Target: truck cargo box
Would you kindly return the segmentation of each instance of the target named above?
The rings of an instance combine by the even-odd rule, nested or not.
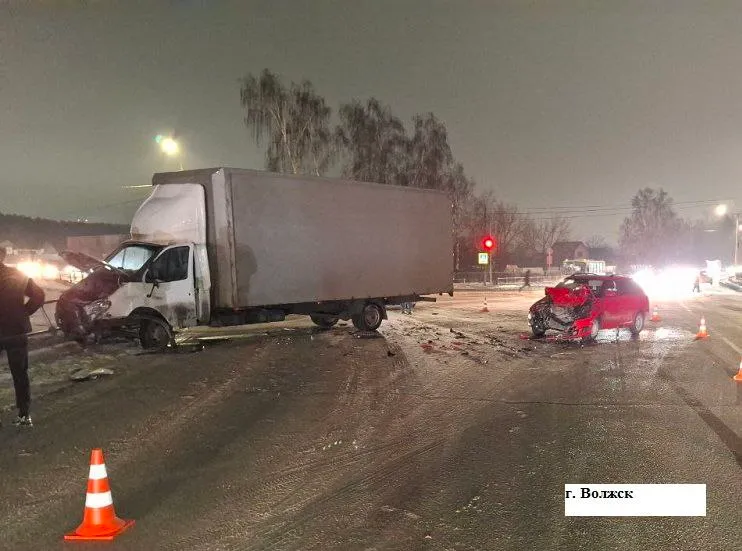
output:
[[[153,185],[201,184],[205,191],[206,237],[212,288],[212,309],[246,308],[259,306],[452,292],[453,250],[451,203],[443,192],[317,177],[282,175],[240,169],[217,168],[192,171],[155,174]]]

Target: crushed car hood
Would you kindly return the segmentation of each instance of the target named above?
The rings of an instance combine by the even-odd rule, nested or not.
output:
[[[112,266],[104,261],[95,258],[86,254],[72,251],[64,251],[59,254],[67,263],[80,270],[85,272],[102,268],[106,269],[127,277],[126,272]]]
[[[592,294],[590,290],[587,286],[582,286],[575,289],[571,289],[564,287],[547,287],[545,290],[546,294],[551,300],[553,304],[566,307],[574,307],[584,304],[590,299]]]

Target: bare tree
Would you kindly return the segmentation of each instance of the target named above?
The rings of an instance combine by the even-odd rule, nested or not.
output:
[[[569,220],[560,216],[555,216],[546,220],[542,220],[537,224],[536,235],[536,248],[541,254],[546,254],[548,249],[552,247],[557,242],[569,239],[571,228]]]
[[[593,235],[587,239],[585,243],[590,249],[607,247],[607,243],[605,238],[600,235]]]
[[[537,251],[540,252],[539,247],[539,224],[529,217],[524,216],[521,221],[521,225],[515,246],[524,253],[529,254]]]
[[[329,124],[331,112],[324,99],[315,92],[312,84],[308,81],[286,87],[277,75],[266,69],[259,76],[249,75],[241,80],[241,104],[246,111],[244,122],[252,131],[257,144],[261,145],[267,138],[266,165],[269,170],[281,172],[322,174],[327,171],[334,154],[334,143]]]
[[[491,218],[492,224],[492,233],[496,237],[498,246],[497,255],[501,259],[512,253],[518,237],[523,227],[524,221],[522,214],[518,212],[517,206],[498,201],[495,204],[495,208]]]
[[[687,224],[679,218],[673,207],[673,201],[663,189],[655,190],[651,188],[643,188],[632,199],[632,212],[630,216],[626,217],[621,227],[621,234],[619,243],[623,254],[632,262],[647,263],[665,262],[678,258],[683,245],[683,238],[687,228]]]
[[[447,140],[447,131],[445,125],[432,113],[428,113],[424,116],[418,115],[413,118],[414,132],[408,143],[408,159],[407,177],[409,185],[430,189],[442,189],[444,185],[445,175],[451,172],[454,161],[450,146]]]
[[[393,115],[390,108],[381,104],[376,98],[370,98],[365,105],[357,101],[342,105],[339,111],[340,121],[336,134],[342,148],[343,162],[342,172],[344,176],[356,180],[390,184],[404,184],[404,174],[406,162],[407,139],[403,123]]]

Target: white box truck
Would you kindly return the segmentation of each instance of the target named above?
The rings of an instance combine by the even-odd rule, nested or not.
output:
[[[386,306],[408,301],[436,300],[423,295],[453,294],[452,229],[451,204],[443,192],[317,177],[283,175],[231,168],[214,168],[153,175],[153,191],[138,209],[131,223],[131,236],[102,261],[71,251],[62,254],[69,263],[91,274],[60,297],[57,308],[57,324],[67,336],[80,339],[90,334],[123,331],[137,336],[145,348],[161,348],[172,345],[175,331],[198,325],[230,325],[283,320],[288,314],[308,314],[317,326],[330,327],[340,319],[351,319],[358,329],[375,330],[386,317]]]

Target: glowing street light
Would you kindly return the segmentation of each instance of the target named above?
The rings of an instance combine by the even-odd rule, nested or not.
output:
[[[179,144],[173,139],[168,137],[162,140],[160,144],[161,149],[166,155],[171,156],[176,156],[179,152]]]
[[[172,137],[160,135],[158,134],[155,138],[155,142],[159,145],[161,150],[166,156],[170,157],[174,157],[180,154],[180,146],[178,142]],[[179,158],[179,169],[183,170],[182,163]]]

